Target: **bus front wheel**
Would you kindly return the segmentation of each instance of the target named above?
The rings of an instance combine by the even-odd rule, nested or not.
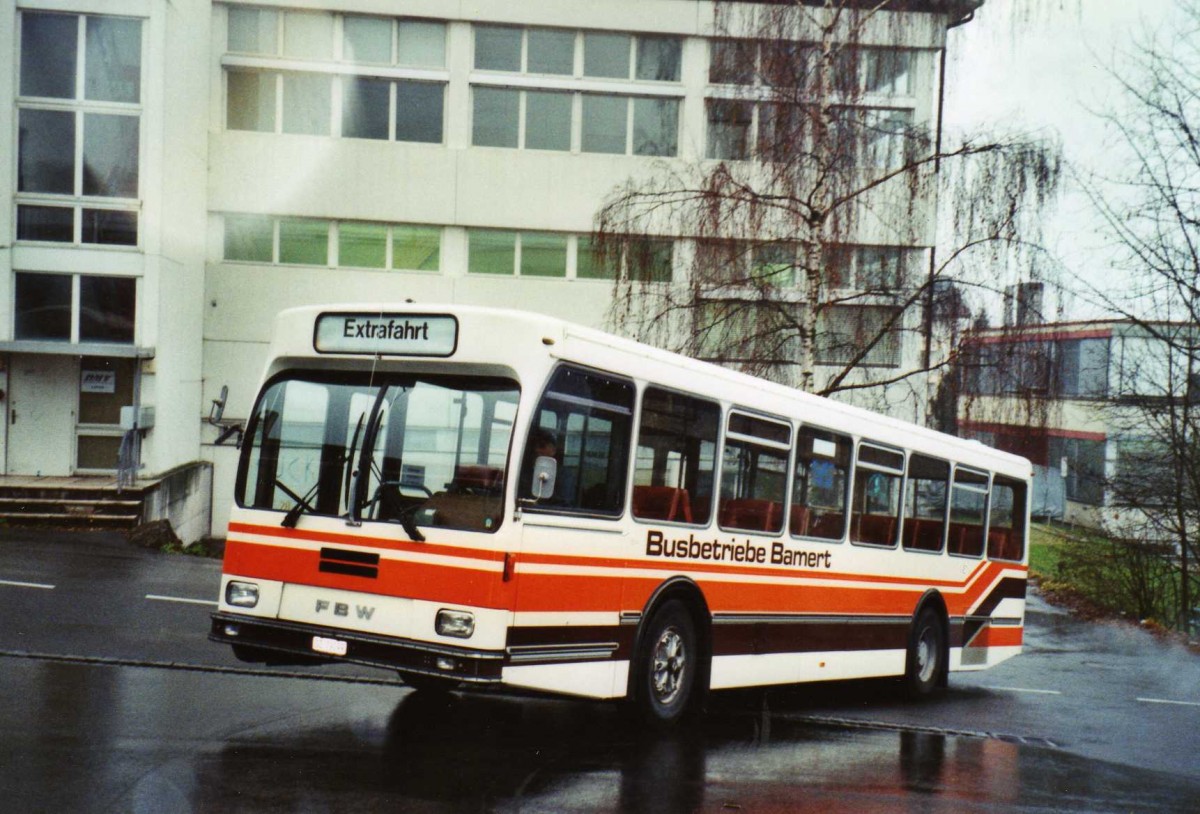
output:
[[[654,725],[667,726],[674,724],[686,715],[693,705],[699,661],[699,651],[695,623],[686,606],[680,600],[670,600],[661,606],[650,618],[635,664],[636,676],[633,701],[641,718]]]
[[[920,612],[910,634],[904,681],[905,694],[910,698],[916,700],[928,697],[935,693],[947,668],[944,630],[938,615],[933,609],[927,607]]]

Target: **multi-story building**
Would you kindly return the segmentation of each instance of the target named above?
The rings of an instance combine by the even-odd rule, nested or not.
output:
[[[750,147],[766,121],[753,105],[722,104],[750,80],[712,59],[731,42],[716,38],[713,4],[694,0],[552,0],[448,2],[444,0],[0,0],[0,49],[13,55],[0,78],[0,185],[12,197],[0,220],[0,383],[6,416],[0,436],[0,474],[11,476],[113,475],[122,454],[144,480],[186,472],[172,516],[186,538],[223,524],[232,491],[236,452],[227,433],[204,420],[223,392],[225,424],[248,414],[276,311],[304,303],[361,300],[478,303],[540,310],[597,327],[604,325],[615,273],[593,256],[590,240],[595,212],[617,184],[676,162],[761,160]],[[926,0],[885,14],[915,24],[876,27],[869,92],[856,98],[865,115],[931,130],[937,119],[939,68],[946,30],[980,4],[978,0]],[[896,246],[871,236],[843,248],[844,285],[909,264],[919,271],[932,234]],[[661,280],[679,279],[690,247],[687,235],[661,235]],[[921,348],[896,341],[882,345],[870,362],[893,367],[916,364]]]
[[[1034,465],[1033,513],[1088,527],[1116,531],[1142,523],[1145,510],[1163,505],[1157,492],[1169,488],[1171,452],[1185,442],[1195,420],[1190,414],[1200,370],[1193,370],[1196,327],[1175,323],[1139,323],[1125,319],[1082,322],[1035,324],[972,331],[964,340],[957,414],[959,433],[1031,459]]]

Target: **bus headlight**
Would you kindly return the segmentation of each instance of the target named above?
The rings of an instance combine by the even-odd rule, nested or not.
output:
[[[231,581],[226,585],[225,597],[226,603],[233,606],[251,608],[257,605],[259,598],[259,587],[253,583],[237,581]]]
[[[464,611],[442,609],[436,614],[435,629],[438,635],[466,639],[473,635],[475,624],[473,613]]]

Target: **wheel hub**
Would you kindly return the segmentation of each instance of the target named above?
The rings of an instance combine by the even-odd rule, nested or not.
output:
[[[661,634],[654,647],[651,679],[653,691],[657,702],[664,705],[669,705],[679,696],[687,665],[687,654],[682,635],[673,627],[668,627]]]

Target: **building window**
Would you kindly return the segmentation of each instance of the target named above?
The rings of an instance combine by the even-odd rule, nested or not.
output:
[[[910,159],[918,141],[913,129],[913,112],[902,98],[895,103],[878,97],[908,97],[912,94],[911,79],[915,50],[841,45],[830,54],[833,86],[823,95],[819,86],[821,50],[816,44],[790,41],[760,42],[730,39],[710,40],[708,119],[707,157],[715,159],[791,162],[817,151],[809,134],[818,111],[811,105],[815,95],[831,96],[842,104],[827,123],[831,132],[826,142],[834,169],[861,167],[896,169]],[[779,91],[772,100],[771,88]],[[894,103],[896,108],[879,106]]]
[[[484,25],[475,27],[474,68],[481,73],[473,76],[473,145],[650,156],[675,156],[678,151],[679,106],[683,88],[675,95],[646,95],[650,84],[679,83],[681,38],[594,32],[583,33],[554,29],[527,29]],[[518,89],[501,86],[495,73],[573,77],[580,90],[564,89],[560,81],[555,87]]]
[[[396,269],[426,271],[440,271],[440,253],[441,229],[433,227],[407,226],[391,226],[393,253],[391,267]]]
[[[1104,501],[1106,474],[1106,441],[1055,437],[1048,438],[1048,457],[1051,466],[1057,466],[1066,458],[1065,494],[1068,500],[1093,505],[1102,505]]]
[[[468,231],[468,273],[477,274],[565,279],[614,280],[615,272],[595,248],[590,237],[568,235],[560,233],[520,232],[489,229],[473,229]],[[661,248],[648,263],[659,264],[663,263],[663,252]],[[660,241],[665,246],[667,269],[669,275],[670,241]]]
[[[70,342],[71,336],[72,277],[68,275],[35,274],[18,272],[15,276],[15,322],[14,337],[19,340],[45,340]]]
[[[468,270],[473,274],[514,275],[533,277],[563,278],[567,276],[569,248],[572,242],[569,236],[555,233],[519,233],[487,229],[481,230],[470,230]]]
[[[615,280],[617,268],[615,264],[607,262],[590,237],[580,236],[577,242],[576,277],[580,279],[597,280]]]
[[[327,266],[372,269],[389,269],[409,271],[440,271],[441,231],[439,227],[398,224],[363,223],[350,221],[338,222],[306,218],[276,218],[261,215],[227,214],[224,219],[224,260],[235,262]]]
[[[787,89],[812,87],[819,79],[817,72],[821,46],[817,44],[785,40],[760,42],[734,39],[712,39],[710,43],[709,82],[714,85],[758,86]],[[830,55],[834,90],[848,94],[859,93],[898,96],[911,95],[915,49],[878,47],[843,44],[834,48]]]
[[[17,240],[25,241],[126,246],[137,246],[140,157],[142,27],[140,19],[24,11],[20,12],[20,73],[17,103]]]
[[[347,223],[338,224],[338,262],[342,266],[383,269],[387,267],[388,229],[385,224]]]
[[[526,136],[525,145],[527,149],[537,149],[567,151],[571,150],[571,128],[573,101],[572,94],[560,92],[542,91],[530,91],[525,94],[526,106],[525,129]]]
[[[129,344],[133,343],[136,294],[136,279],[127,277],[107,277],[80,275],[79,279],[79,341],[84,342],[103,342]]]
[[[801,282],[796,245],[788,242],[772,243],[757,243],[745,241],[727,241],[703,240],[697,242],[694,272],[695,279],[703,285],[742,288],[755,292],[768,288],[789,288]]]
[[[881,306],[835,306],[818,313],[816,358],[817,364],[834,365],[847,365],[854,361],[863,350],[864,346],[869,346],[857,364],[861,366],[899,367],[901,349],[899,317],[896,308]]]
[[[14,337],[19,340],[132,344],[134,339],[136,308],[136,279],[128,277],[110,277],[86,275],[48,274],[17,272],[15,276],[15,314]]]
[[[525,233],[520,236],[520,275],[538,277],[565,277],[567,267],[568,239],[565,235],[541,233]]]
[[[330,225],[328,221],[299,218],[284,218],[279,220],[278,227],[279,237],[278,262],[282,264],[314,265],[321,266],[328,265],[329,259]]]
[[[708,134],[707,141],[709,158],[725,160],[745,160],[751,157],[751,136],[753,129],[754,111],[755,105],[750,102],[732,99],[711,99],[707,101]]]
[[[444,136],[445,62],[446,26],[443,22],[348,15],[341,15],[341,37],[337,38],[337,15],[295,11],[278,12],[249,8],[230,8],[226,63],[226,126],[232,130],[344,137],[441,144]],[[328,62],[330,70],[315,73],[304,71],[298,60]],[[261,59],[247,60],[242,55],[277,58],[279,67],[263,68]],[[338,110],[331,109],[339,97]]]
[[[474,88],[473,134],[473,145],[516,148],[519,142],[520,100],[521,92],[516,90],[485,87]]]
[[[1057,358],[1058,386],[1059,395],[1065,397],[1104,398],[1108,391],[1109,349],[1110,345],[1108,337],[1098,338],[1070,339],[1057,341],[1055,349]],[[1167,392],[1169,385],[1163,384],[1163,392]]]
[[[576,36],[574,32],[548,29],[530,29],[527,34],[527,63],[526,68],[528,73],[565,76],[573,75],[575,60],[574,56]]]
[[[884,295],[896,293],[904,288],[908,277],[907,268],[914,250],[899,247],[872,246],[833,245],[825,248],[823,263],[827,287],[834,289],[847,289]]]

